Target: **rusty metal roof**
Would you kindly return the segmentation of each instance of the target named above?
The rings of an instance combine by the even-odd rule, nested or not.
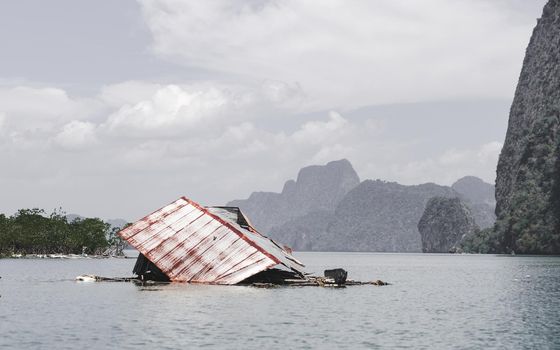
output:
[[[120,236],[152,262],[173,281],[201,283],[236,284],[257,273],[273,267],[287,269],[303,275],[303,265],[276,243],[255,230],[238,208],[212,207],[206,208],[187,198],[182,197],[174,202],[154,212],[119,232]]]

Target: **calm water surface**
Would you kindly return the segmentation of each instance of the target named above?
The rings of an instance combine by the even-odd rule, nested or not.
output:
[[[234,349],[313,348],[492,349],[560,349],[560,257],[511,257],[507,256],[351,253],[295,253],[306,264],[310,272],[321,273],[324,268],[342,267],[348,270],[350,278],[364,280],[380,279],[394,283],[386,287],[358,286],[339,289],[311,287],[262,289],[249,287],[172,284],[162,286],[142,287],[129,283],[82,283],[74,281],[75,276],[86,273],[108,276],[129,276],[135,259],[104,259],[48,260],[0,259],[0,347],[17,349],[144,348],[168,349],[205,347]]]

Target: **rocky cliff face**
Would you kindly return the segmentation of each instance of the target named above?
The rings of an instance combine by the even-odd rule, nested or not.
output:
[[[249,217],[257,229],[267,233],[274,227],[283,225],[287,222],[314,212],[333,212],[340,200],[352,189],[360,183],[359,177],[348,160],[344,159],[330,162],[324,166],[311,166],[301,169],[296,181],[292,180],[286,182],[281,193],[263,192],[254,192],[248,199],[231,201],[228,205],[240,207]]]
[[[429,200],[425,210],[418,224],[418,229],[421,235],[422,247],[422,251],[426,253],[446,253],[451,251],[460,242],[462,238],[472,235],[479,229],[469,208],[460,198],[456,198],[434,197]]]
[[[246,200],[231,201],[228,205],[239,206],[249,217],[257,229],[274,239],[297,250],[326,251],[375,251],[398,252],[418,252],[422,250],[421,237],[417,226],[429,199],[436,196],[453,198],[461,196],[472,212],[478,213],[484,225],[492,226],[494,220],[491,206],[493,195],[493,186],[473,177],[465,177],[454,184],[458,191],[450,187],[433,184],[406,186],[391,182],[366,180],[358,185],[359,178],[348,161],[342,160],[329,163],[324,166],[313,166],[305,168],[300,171],[296,181],[291,180],[286,183],[281,193],[259,192],[254,193]]]
[[[472,203],[486,204],[492,207],[494,207],[496,203],[495,196],[495,186],[485,182],[481,179],[477,177],[473,176],[466,176],[456,181],[451,187],[460,194],[467,200]]]
[[[537,253],[560,254],[560,50],[560,0],[549,0],[544,8],[542,16],[533,32],[526,54],[510,113],[508,128],[504,145],[498,164],[496,184],[497,213],[498,221],[496,227],[502,250],[526,253]]]
[[[428,200],[434,196],[443,196],[457,199],[461,194],[448,187],[429,184],[414,186],[404,186],[396,183],[366,180],[345,196],[334,211],[315,211],[275,226],[267,233],[273,238],[298,250],[339,251],[376,251],[399,252],[418,252],[422,249],[420,233],[417,226]],[[489,227],[494,221],[492,209],[484,202],[472,203],[465,199],[460,202],[471,212],[477,211],[488,216],[482,219]],[[490,185],[479,181],[468,189],[475,193],[479,193]],[[453,225],[454,216],[446,217],[444,212],[441,220],[449,219],[450,225]]]
[[[496,220],[495,211],[496,202],[495,197],[495,186],[484,182],[482,179],[472,176],[467,176],[458,180],[451,186],[456,192],[460,194],[462,198],[470,209],[471,212],[474,217],[476,222],[481,229],[489,228],[493,226]]]
[[[334,239],[327,232],[328,227],[335,219],[333,211],[316,211],[297,218],[292,219],[278,226],[275,226],[266,234],[277,241],[287,245],[295,250],[302,251],[321,251],[323,246],[322,242],[326,240],[330,241]]]

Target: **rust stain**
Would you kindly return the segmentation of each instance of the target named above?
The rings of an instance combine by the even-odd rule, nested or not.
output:
[[[303,276],[303,265],[298,261],[285,249],[254,229],[246,217],[238,210],[238,214],[249,224],[244,226],[232,220],[231,213],[225,215],[224,208],[206,208],[184,196],[174,202],[150,214],[128,227],[120,231],[119,235],[146,257],[173,281],[200,283],[235,284],[259,272],[274,267],[289,269]]]

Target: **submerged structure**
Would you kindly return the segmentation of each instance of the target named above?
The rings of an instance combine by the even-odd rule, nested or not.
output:
[[[288,248],[284,248],[255,229],[238,207],[204,207],[184,196],[174,202],[154,212],[119,232],[121,237],[140,252],[133,271],[140,279],[146,280],[220,284],[256,283],[280,283],[286,280],[294,279],[305,280],[304,265],[291,255]]]

